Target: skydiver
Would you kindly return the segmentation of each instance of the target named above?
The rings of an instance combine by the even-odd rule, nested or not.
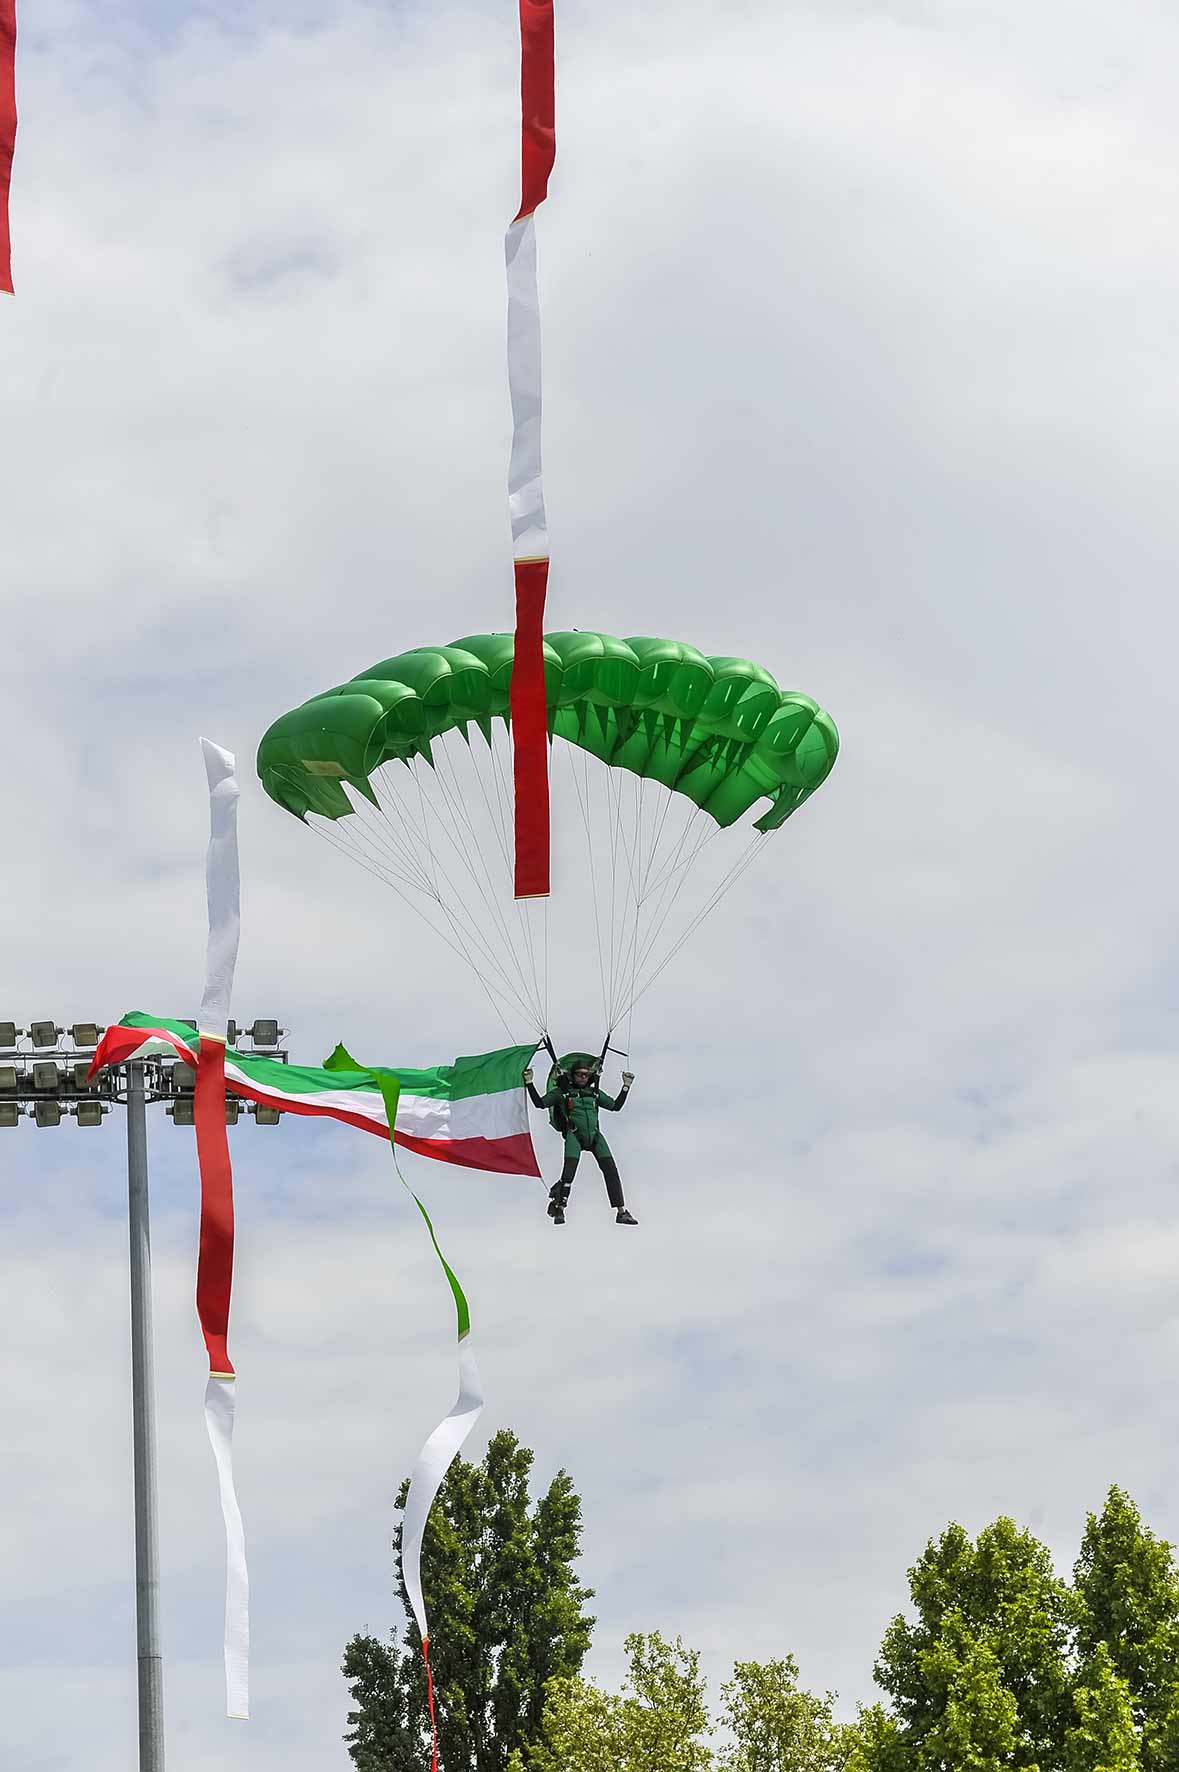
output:
[[[626,1208],[621,1180],[612,1152],[599,1127],[599,1108],[620,1112],[635,1078],[630,1071],[623,1071],[621,1092],[616,1099],[601,1091],[591,1062],[578,1058],[569,1072],[558,1070],[543,1097],[535,1090],[531,1066],[522,1073],[531,1102],[538,1108],[550,1110],[553,1124],[564,1136],[564,1165],[559,1179],[550,1190],[547,1210],[555,1225],[565,1224],[565,1210],[582,1152],[591,1152],[604,1176],[609,1203],[616,1211],[616,1223],[635,1227],[638,1222]]]

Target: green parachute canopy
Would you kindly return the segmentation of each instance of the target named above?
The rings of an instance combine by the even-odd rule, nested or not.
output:
[[[386,885],[476,976],[514,1044],[526,1029],[546,1038],[554,1012],[561,1027],[587,1028],[600,1010],[606,1035],[624,1021],[629,1049],[634,1006],[786,821],[827,777],[839,742],[833,720],[805,695],[781,688],[766,669],[745,659],[706,655],[680,641],[576,631],[548,634],[544,647],[553,813],[553,899],[517,901],[513,893],[513,760],[509,722],[514,640],[511,634],[472,635],[446,646],[413,648],[382,661],[283,716],[268,729],[258,751],[258,772],[269,796]]]
[[[754,827],[763,832],[778,828],[828,776],[839,750],[835,722],[812,700],[797,691],[783,691],[767,670],[743,658],[706,656],[688,644],[666,639],[577,631],[549,634],[545,640],[546,697],[550,732],[607,764],[682,794],[720,827],[730,826],[762,798],[772,801]],[[348,682],[317,695],[270,726],[258,751],[258,772],[268,795],[301,819],[311,812],[336,821],[354,811],[344,783],[378,805],[369,777],[388,761],[432,760],[432,741],[456,730],[467,740],[473,725],[490,744],[493,721],[508,721],[514,642],[512,634],[471,635],[446,646],[415,648],[381,661]]]

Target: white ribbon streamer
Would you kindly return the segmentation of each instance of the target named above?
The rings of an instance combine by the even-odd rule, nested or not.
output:
[[[459,1394],[451,1411],[429,1437],[418,1458],[411,1477],[402,1524],[401,1561],[404,1583],[423,1642],[428,1641],[428,1624],[422,1588],[420,1564],[423,1535],[428,1516],[443,1479],[477,1421],[485,1402],[469,1334],[459,1344]]]
[[[206,1424],[217,1468],[227,1547],[227,1573],[224,1630],[224,1655],[227,1716],[245,1721],[249,1714],[248,1681],[249,1645],[249,1586],[243,1523],[236,1496],[233,1477],[232,1444],[236,1400],[234,1379],[211,1376],[208,1381],[205,1400]]]
[[[509,500],[515,560],[548,558],[549,546],[542,476],[541,433],[542,409],[541,372],[541,345],[535,217],[531,214],[510,224],[505,240],[508,298],[507,350],[509,383],[513,418],[513,434],[509,474]]]
[[[201,1031],[226,1039],[240,933],[240,868],[237,833],[237,808],[240,795],[233,754],[203,737],[201,741],[209,788],[210,828],[206,875],[209,926],[205,986],[199,1017]],[[235,1384],[232,1379],[210,1376],[205,1399],[206,1424],[216,1463],[227,1553],[224,1649],[227,1716],[237,1719],[248,1719],[248,1666],[249,1656],[248,1577],[243,1524],[234,1485],[232,1443],[235,1408]]]
[[[240,935],[240,875],[237,836],[237,806],[240,795],[233,754],[202,738],[201,743],[208,778],[210,809],[210,835],[206,871],[209,928],[205,987],[199,1015],[200,1030],[225,1039]]]

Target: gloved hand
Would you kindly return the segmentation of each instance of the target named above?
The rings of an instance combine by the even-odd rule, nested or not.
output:
[[[634,1073],[627,1071],[623,1071],[622,1076],[623,1087],[628,1088],[635,1082]]]
[[[523,1075],[523,1081],[526,1085],[533,1083],[534,1075],[533,1069],[530,1067],[524,1070]]]

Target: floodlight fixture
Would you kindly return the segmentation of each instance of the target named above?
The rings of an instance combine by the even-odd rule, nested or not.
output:
[[[171,1074],[173,1086],[178,1091],[191,1091],[195,1089],[196,1073],[194,1068],[186,1063],[178,1061],[173,1065]]]
[[[79,1101],[72,1111],[79,1127],[86,1128],[101,1126],[106,1109],[101,1101]]]
[[[166,1111],[173,1119],[174,1125],[191,1127],[195,1124],[194,1115],[194,1103],[191,1097],[181,1096],[166,1105]]]
[[[98,1024],[84,1023],[78,1023],[72,1025],[69,1031],[72,1042],[76,1048],[85,1049],[96,1048],[105,1029]]]
[[[87,1057],[72,1062],[70,1069],[74,1091],[90,1091],[98,1086],[98,1078],[90,1079],[89,1075],[91,1062]]]
[[[55,1127],[60,1125],[62,1116],[61,1104],[55,1100],[41,1100],[34,1103],[34,1117],[37,1127]]]
[[[0,1102],[0,1128],[13,1128],[19,1125],[22,1112],[20,1105],[15,1102]]]
[[[274,1126],[279,1123],[282,1111],[258,1102],[251,1109],[258,1125]]]
[[[14,1021],[0,1021],[0,1050],[11,1050],[16,1047],[22,1031]]]
[[[241,1106],[240,1100],[234,1096],[227,1095],[225,1103],[225,1120],[227,1126],[233,1126],[237,1124],[240,1116]]]
[[[33,1086],[35,1090],[50,1094],[56,1094],[60,1088],[61,1074],[56,1063],[51,1060],[36,1060],[31,1066]]]
[[[19,1072],[16,1064],[0,1064],[0,1094],[15,1094],[19,1084]]]
[[[247,1031],[255,1046],[266,1048],[277,1047],[281,1030],[277,1021],[272,1019],[266,1020],[256,1020]]]
[[[231,1047],[236,1047],[239,1038],[244,1031],[239,1026],[235,1020],[231,1018],[228,1022],[226,1035],[227,1045]]]
[[[64,1030],[51,1021],[33,1021],[30,1026],[29,1032],[34,1046],[40,1049],[50,1049],[56,1046],[57,1042]]]

